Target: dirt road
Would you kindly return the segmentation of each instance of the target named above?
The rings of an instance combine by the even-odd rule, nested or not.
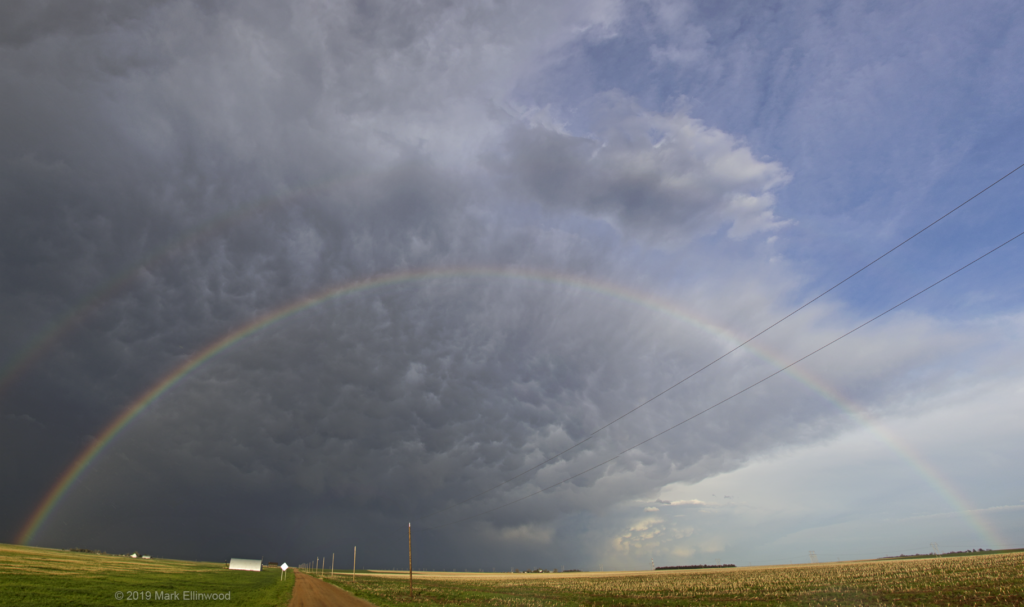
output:
[[[374,605],[345,591],[338,587],[302,573],[295,572],[296,577],[292,598],[287,607],[375,607]]]

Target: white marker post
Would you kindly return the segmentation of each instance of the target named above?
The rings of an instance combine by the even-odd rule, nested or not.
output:
[[[282,575],[281,580],[285,578],[288,567],[287,563],[282,563],[281,567],[282,571]]]

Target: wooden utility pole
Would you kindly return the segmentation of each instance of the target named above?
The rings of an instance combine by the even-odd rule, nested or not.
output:
[[[332,553],[332,579],[334,576],[334,569],[335,557],[335,553]]]
[[[409,522],[408,529],[408,542],[409,564],[409,584],[410,602],[413,597],[412,565],[411,540],[411,522]]]
[[[355,581],[356,559],[357,546],[354,546],[353,555],[353,565],[352,578],[353,584]]]

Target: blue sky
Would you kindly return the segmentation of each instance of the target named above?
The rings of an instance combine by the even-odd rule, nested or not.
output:
[[[618,88],[652,111],[670,112],[682,106],[688,114],[749,144],[756,154],[782,163],[795,178],[777,194],[779,209],[798,219],[780,243],[788,259],[825,284],[926,224],[1016,166],[1014,141],[1022,120],[1016,103],[1021,85],[1010,66],[1020,54],[1014,6],[1002,2],[976,6],[923,4],[829,5],[825,3],[788,3],[774,7],[633,7],[612,37],[594,42],[580,41],[559,64],[541,73],[521,94],[573,110],[599,91]],[[1017,208],[1009,198],[1013,186],[995,191],[952,228],[940,228],[903,254],[902,267],[932,266],[935,255],[950,254],[949,239],[982,247],[991,230]],[[886,272],[895,274],[897,263],[890,262]]]
[[[411,277],[325,299],[235,343],[179,379],[103,449],[27,541],[36,544],[216,560],[245,550],[298,562],[357,543],[368,567],[400,566],[406,522],[422,530],[423,567],[554,567],[639,569],[656,564],[801,562],[814,550],[823,560],[1024,544],[1021,428],[1022,242],[1015,242],[905,306],[784,373],[597,470],[514,505],[491,510],[574,475],[745,388],[920,290],[1024,229],[1023,170],[732,356],[535,472],[473,500],[467,498],[546,460],[764,329],[1024,162],[1020,149],[1024,12],[1013,2],[840,3],[580,2],[505,5],[320,2],[95,6],[63,3],[6,9],[0,39],[2,225],[0,229],[0,460],[35,452],[29,466],[3,468],[0,483],[18,499],[2,506],[0,541],[17,541],[60,475],[141,394],[219,339],[293,302],[355,282],[402,272]]]

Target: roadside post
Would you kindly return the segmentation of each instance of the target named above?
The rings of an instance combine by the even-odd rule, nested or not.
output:
[[[409,522],[408,527],[408,543],[409,565],[409,588],[410,600],[412,600],[413,596],[412,564],[411,541],[411,522]]]

